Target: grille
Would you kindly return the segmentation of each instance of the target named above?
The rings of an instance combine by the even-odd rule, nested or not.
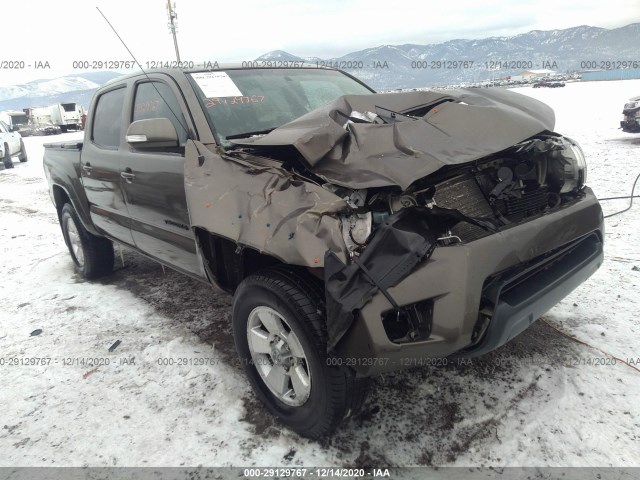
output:
[[[484,195],[478,185],[475,179],[472,175],[465,174],[453,178],[437,185],[434,199],[437,205],[444,208],[455,209],[467,216],[472,217],[488,217],[493,218],[494,214]],[[453,235],[460,237],[464,242],[469,242],[488,235],[488,232],[481,228],[466,222],[460,222],[451,229]]]

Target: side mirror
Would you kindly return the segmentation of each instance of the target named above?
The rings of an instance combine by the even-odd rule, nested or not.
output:
[[[135,121],[129,126],[126,135],[126,141],[133,147],[137,149],[168,147],[175,147],[179,146],[178,135],[174,126],[168,118],[154,118]]]

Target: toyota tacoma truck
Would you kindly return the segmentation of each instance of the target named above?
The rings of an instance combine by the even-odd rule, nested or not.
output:
[[[111,81],[96,92],[88,112],[84,141],[45,145],[44,167],[65,240],[77,270],[89,280],[110,274],[114,265],[114,241],[234,296],[231,320],[237,352],[256,395],[281,422],[300,434],[314,439],[327,434],[362,405],[371,376],[450,356],[475,357],[493,350],[515,337],[596,271],[603,259],[603,214],[594,193],[586,186],[587,170],[583,153],[577,142],[554,131],[554,113],[548,106],[528,97],[501,89],[437,91],[378,94],[351,75],[331,68],[241,68],[232,66],[213,70],[160,70],[134,74]]]

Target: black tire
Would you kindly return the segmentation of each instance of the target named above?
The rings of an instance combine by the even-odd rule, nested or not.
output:
[[[77,270],[84,278],[92,280],[107,275],[112,272],[114,263],[114,254],[113,245],[111,241],[105,238],[93,235],[84,228],[71,204],[66,203],[61,210],[60,219],[60,223],[62,228],[63,236]],[[77,233],[82,252],[77,255],[74,250],[70,236],[77,232]]]
[[[248,277],[242,282],[235,293],[233,305],[233,327],[235,343],[240,359],[256,395],[279,421],[302,436],[315,439],[328,435],[347,417],[357,412],[366,398],[370,379],[358,379],[344,366],[328,366],[326,349],[327,339],[323,290],[321,285],[291,269],[274,268],[259,272]],[[253,362],[248,340],[248,325],[251,313],[258,307],[267,307],[276,311],[285,321],[298,338],[306,357],[305,361],[310,374],[310,392],[305,402],[299,406],[288,405],[275,395],[267,385]]]
[[[64,125],[61,125],[60,127],[61,133],[67,133],[68,129],[68,126]]]
[[[19,158],[20,162],[26,162],[28,161],[28,157],[24,143],[22,139],[20,141],[20,148],[21,146]]]
[[[6,143],[4,146],[4,153],[3,162],[5,169],[9,169],[14,168],[13,161],[10,154],[9,146]]]

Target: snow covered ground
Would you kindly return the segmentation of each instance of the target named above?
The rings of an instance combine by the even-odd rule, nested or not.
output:
[[[229,326],[230,298],[213,294],[209,288],[126,250],[113,275],[99,282],[84,282],[74,272],[48,195],[41,164],[44,142],[80,138],[74,133],[52,138],[25,138],[30,161],[0,172],[0,246],[2,285],[0,299],[0,466],[343,466],[388,466],[429,465],[491,466],[640,466],[640,372],[561,335],[541,321],[506,346],[469,364],[413,370],[377,378],[362,413],[346,422],[331,439],[313,443],[282,428],[258,405],[236,360]],[[639,362],[640,265],[640,206],[606,221],[606,261],[598,273],[545,316],[556,328],[619,358]],[[557,130],[579,140],[589,160],[588,182],[600,197],[628,194],[634,177],[640,172],[640,135],[626,134],[617,129],[623,103],[640,92],[640,80],[631,81],[569,84],[563,89],[521,89],[517,91],[547,101],[557,112]],[[605,203],[607,214],[625,207],[625,200]],[[180,359],[204,359],[201,366],[177,366]],[[46,365],[11,364],[29,358],[45,359]],[[103,364],[97,367],[81,362],[89,357]],[[107,351],[117,339],[122,343],[112,352]]]

